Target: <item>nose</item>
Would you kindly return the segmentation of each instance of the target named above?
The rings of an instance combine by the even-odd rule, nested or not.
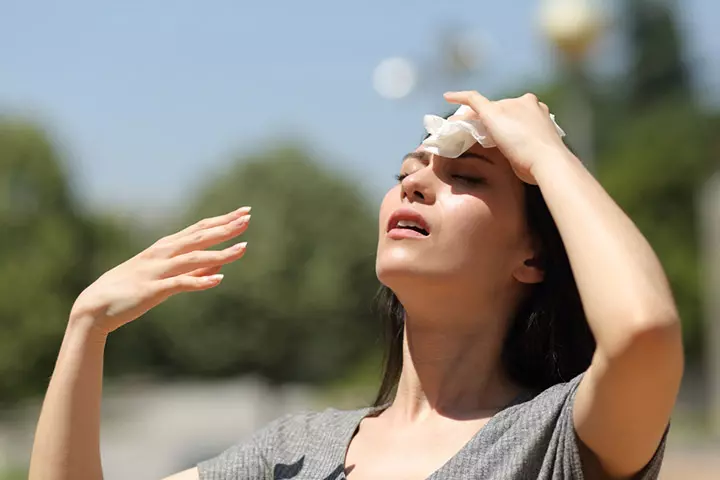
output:
[[[415,203],[431,204],[435,202],[435,183],[436,177],[431,166],[427,165],[404,178],[401,183],[401,198],[409,201]]]

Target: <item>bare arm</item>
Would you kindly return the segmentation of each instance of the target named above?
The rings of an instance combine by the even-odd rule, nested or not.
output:
[[[182,292],[204,290],[218,285],[223,277],[216,275],[222,265],[239,259],[245,251],[245,245],[241,244],[219,251],[204,250],[212,246],[230,239],[244,232],[249,222],[248,209],[240,209],[225,215],[204,220],[180,232],[162,239],[140,254],[106,273],[82,293],[75,302],[51,381],[42,408],[34,442],[30,465],[30,480],[99,480],[103,477],[100,453],[100,413],[104,348],[108,333],[137,318],[172,295]],[[189,480],[199,477],[196,468],[175,476],[179,480]]]
[[[519,179],[538,185],[557,225],[566,248],[589,324],[597,342],[597,349],[591,365],[578,387],[573,413],[575,429],[581,441],[598,459],[604,470],[616,477],[629,477],[643,468],[650,460],[657,449],[668,424],[679,388],[683,370],[683,355],[679,317],[665,274],[651,247],[632,222],[563,143],[550,119],[548,107],[531,94],[518,98],[492,102],[476,92],[446,93],[446,100],[472,107],[512,166]]]
[[[632,475],[641,469],[652,457],[667,426],[679,388],[683,370],[683,356],[680,323],[675,304],[663,269],[650,246],[632,222],[570,152],[561,152],[553,159],[537,164],[534,174],[562,236],[571,264],[589,324],[597,341],[597,350],[591,366],[579,386],[574,407],[574,420],[578,436],[597,457],[608,472],[621,477]]]
[[[29,475],[29,479],[67,479],[98,480],[103,478],[100,458],[100,403],[102,387],[103,356],[106,336],[92,328],[89,322],[77,321],[68,326],[43,405],[35,437]]]

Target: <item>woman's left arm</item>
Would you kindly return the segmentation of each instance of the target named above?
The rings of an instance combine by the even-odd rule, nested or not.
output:
[[[683,353],[679,316],[665,275],[655,254],[638,229],[590,174],[570,152],[558,154],[536,165],[534,175],[560,232],[567,251],[589,324],[597,342],[597,349],[590,367],[579,385],[574,404],[574,422],[579,439],[596,455],[607,472],[618,476],[629,476],[642,469],[653,456],[666,429],[677,395],[683,371]]]
[[[642,469],[652,458],[666,430],[676,399],[683,371],[683,351],[679,315],[666,277],[659,261],[649,244],[634,224],[574,155],[568,150],[555,132],[546,107],[532,95],[501,102],[491,102],[474,91],[446,95],[449,101],[468,104],[476,111],[520,178],[538,185],[561,234],[571,265],[589,324],[597,342],[597,349],[591,365],[580,383],[575,399],[573,414],[575,428],[580,439],[595,455],[605,470],[613,476],[628,477]]]

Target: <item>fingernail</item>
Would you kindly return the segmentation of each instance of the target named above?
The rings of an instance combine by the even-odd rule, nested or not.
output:
[[[236,210],[236,212],[245,211],[247,213],[249,213],[250,212],[252,207],[250,206],[243,206]]]
[[[240,225],[244,224],[250,221],[251,215],[245,215],[239,218],[234,221],[235,224]]]
[[[204,277],[204,281],[208,283],[214,283],[219,282],[224,278],[224,274],[216,274]]]
[[[231,247],[233,250],[238,251],[245,249],[247,245],[247,242],[241,242],[237,244],[236,244]]]

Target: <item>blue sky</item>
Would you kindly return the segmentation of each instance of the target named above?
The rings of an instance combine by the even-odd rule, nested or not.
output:
[[[537,0],[490,1],[367,0],[352,2],[321,0],[258,2],[220,0],[128,1],[72,0],[63,1],[0,0],[0,112],[17,113],[42,121],[61,144],[87,205],[148,212],[181,207],[198,178],[215,172],[232,154],[259,149],[281,137],[299,138],[318,151],[324,161],[355,176],[376,198],[391,183],[400,157],[422,136],[422,115],[442,108],[441,90],[455,88],[451,81],[398,102],[383,99],[372,90],[372,70],[383,58],[399,55],[430,63],[437,52],[440,31],[450,26],[471,28],[488,38],[485,67],[476,80],[476,89],[489,93],[547,78],[552,70],[550,51],[537,26]],[[683,23],[690,52],[701,66],[699,80],[705,91],[718,92],[720,73],[720,3],[713,0],[683,0]]]

